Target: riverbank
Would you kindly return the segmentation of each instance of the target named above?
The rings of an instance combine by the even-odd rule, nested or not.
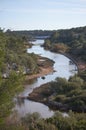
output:
[[[39,56],[38,59],[37,63],[38,67],[38,73],[34,74],[32,74],[26,75],[25,81],[29,80],[40,77],[44,77],[44,76],[54,72],[53,65],[54,65],[54,61],[44,57]]]
[[[33,100],[33,101],[42,103],[46,105],[50,108],[54,110],[66,111],[66,112],[70,110],[71,110],[75,112],[84,112],[82,111],[86,112],[86,109],[84,104],[82,107],[82,104],[78,106],[77,103],[78,105],[78,100],[80,100],[80,104],[82,101],[85,105],[84,101],[85,102],[84,90],[83,89],[81,84],[81,88],[78,88],[79,85],[80,87],[80,83],[78,83],[76,85],[76,83],[68,81],[68,85],[67,83],[66,86],[65,85],[64,83],[63,87],[64,86],[65,90],[64,89],[64,94],[62,91],[61,94],[57,93],[57,95],[56,94],[56,91],[54,91],[54,88],[56,84],[54,81],[53,84],[54,82],[53,87],[52,89],[51,85],[52,87],[52,82],[44,84],[44,85],[39,86],[39,87],[34,89],[33,92],[28,95],[27,99]],[[75,55],[71,55],[67,53],[66,54],[64,53],[60,53],[62,54],[69,58],[71,62],[69,63],[74,64],[78,65],[77,66],[77,70],[78,72],[82,72],[86,70],[86,65],[83,61],[79,60],[79,58],[73,56]],[[67,91],[67,89],[69,89],[69,92],[65,95],[65,91]],[[76,82],[78,81],[76,79],[81,78],[78,75],[77,78],[75,79],[76,78],[73,78],[77,81]],[[82,94],[78,93],[78,91],[82,91]],[[56,96],[57,96],[58,101],[57,99],[57,101],[55,100]],[[76,86],[77,85],[77,90],[75,90]],[[56,86],[58,87],[62,87],[63,86]],[[78,82],[81,80],[83,79],[79,79],[79,81]],[[84,83],[83,81],[83,85],[84,87]],[[66,87],[69,87],[69,88],[65,88]],[[62,82],[66,83],[64,81]],[[70,89],[70,86],[72,88]],[[60,100],[62,101],[59,101]]]
[[[51,109],[54,110],[58,110],[68,112],[70,110],[74,111],[75,112],[86,112],[86,95],[85,88],[83,88],[85,85],[85,80],[83,81],[79,76],[75,76],[73,77],[69,80],[68,81],[63,78],[58,78],[56,81],[50,82],[40,86],[40,87],[34,89],[33,92],[28,95],[27,99],[33,100],[33,101],[42,103],[46,105]],[[78,83],[77,81],[78,79]]]
[[[79,59],[80,58],[76,56],[69,53],[62,53],[62,54],[72,60],[77,66],[78,72],[85,71],[86,69],[86,64],[83,60]]]
[[[73,63],[76,64],[78,72],[85,71],[86,69],[86,62],[77,56],[77,54],[75,55],[76,54],[72,54],[69,52],[61,52],[63,51],[56,52],[52,50],[49,50],[52,52],[61,54],[67,57],[71,60],[72,60]]]
[[[58,52],[59,53],[67,57],[75,64],[76,64],[77,68],[77,71],[80,72],[85,71],[86,69],[86,64],[83,60],[79,59],[80,58],[76,56],[69,53],[64,53],[60,52],[62,53]]]
[[[51,92],[51,83],[47,83],[43,85],[42,85],[37,88],[34,89],[33,92],[28,95],[27,99],[37,102],[43,103],[43,104],[47,105],[50,109],[55,110],[66,111],[66,113],[69,109],[68,105],[67,104],[63,104],[60,102],[53,101],[53,99],[55,95],[55,92],[54,94],[52,90]]]
[[[47,49],[42,45],[45,49],[55,53],[57,54],[58,53],[63,55],[67,57],[71,60],[72,60],[73,63],[76,64],[78,72],[85,71],[86,69],[86,61],[84,60],[82,60],[84,59],[80,57],[80,55],[79,57],[77,53],[72,54],[74,53],[70,51],[64,52],[62,50],[58,51],[55,51],[55,50],[51,48],[52,49]]]

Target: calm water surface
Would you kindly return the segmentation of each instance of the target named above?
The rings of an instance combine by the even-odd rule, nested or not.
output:
[[[45,76],[45,80],[40,77],[40,78],[35,79],[33,83],[31,84],[26,85],[25,90],[19,95],[24,96],[26,96],[33,91],[34,88],[38,87],[43,84],[49,82],[53,80],[55,80],[56,77],[63,77],[67,79],[71,76],[75,74],[76,73],[78,73],[75,70],[76,66],[75,64],[71,65],[69,63],[70,59],[69,59],[63,55],[54,53],[46,50],[44,50],[44,48],[39,45],[42,45],[44,41],[45,40],[35,40],[37,41],[33,42],[34,46],[31,47],[33,48],[28,49],[27,52],[29,53],[33,53],[38,54],[44,57],[46,57],[54,61],[55,62],[54,67],[55,72],[54,72],[50,74]],[[26,100],[21,101],[17,99],[14,100],[16,101],[15,108],[13,109],[17,110],[18,113],[20,117],[24,116],[28,113],[39,112],[43,118],[51,117],[54,113],[54,111],[50,110],[47,106],[41,103],[39,103],[25,99]]]

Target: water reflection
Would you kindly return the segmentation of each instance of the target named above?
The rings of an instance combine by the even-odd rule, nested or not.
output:
[[[40,77],[36,79],[31,80],[27,80],[25,90],[19,95],[24,96],[26,96],[32,92],[34,88],[39,87],[41,85],[56,79],[58,77],[62,77],[68,79],[68,78],[78,72],[74,69],[78,67],[74,64],[70,64],[70,59],[69,59],[63,55],[54,53],[51,52],[43,49],[40,45],[43,44],[44,41],[42,40],[38,40],[32,43],[36,44],[35,45],[31,47],[33,48],[28,49],[27,53],[33,53],[41,55],[41,56],[49,58],[55,62],[54,67],[55,72],[48,74],[50,75],[45,75],[44,77]],[[51,116],[55,113],[51,110],[45,105],[44,104],[35,102],[25,99],[26,100],[17,100],[17,102],[14,109],[18,111],[19,116],[25,116],[25,114],[29,113],[38,112],[40,113],[42,117],[46,118]]]
[[[18,97],[16,101],[16,103],[20,108],[23,104],[24,106],[24,100],[25,102],[24,98],[22,98]]]

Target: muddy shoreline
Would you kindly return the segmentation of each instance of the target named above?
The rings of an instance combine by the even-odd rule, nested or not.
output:
[[[76,64],[78,71],[78,72],[85,71],[86,69],[86,62],[82,60],[78,57],[76,56],[78,55],[74,55],[69,52],[57,52],[50,50],[52,52],[58,53],[63,55],[67,57],[71,60],[72,60],[74,64]]]
[[[48,88],[48,84],[50,83],[45,83],[47,84],[42,85],[37,88],[34,89],[33,92],[28,95],[27,98],[28,99],[33,101],[42,103],[46,105],[51,109],[54,110],[58,110],[66,112],[65,111],[67,112],[69,109],[68,105],[57,102],[51,100],[51,98],[53,95],[48,96],[48,97],[42,94],[45,93],[43,92],[48,93],[47,88]]]
[[[69,53],[62,53],[62,54],[72,60],[76,65],[78,69],[78,72],[85,71],[86,69],[86,63],[85,62],[81,60],[77,57]]]
[[[72,110],[76,112],[81,112],[81,110],[77,110],[74,106],[73,108],[69,106],[66,104],[62,104],[61,102],[57,102],[50,100],[50,99],[52,95],[48,97],[44,96],[42,92],[46,90],[47,93],[47,86],[48,88],[47,84],[49,83],[39,86],[39,88],[34,89],[33,92],[28,95],[27,99],[29,99],[33,101],[42,103],[46,105],[50,108],[54,110],[66,111],[66,112],[70,110]],[[69,58],[69,59],[73,61],[73,63],[77,65],[77,69],[79,69],[76,71],[81,72],[86,70],[86,64],[78,59],[79,58],[74,57],[74,56],[67,53],[65,54],[64,52],[63,56],[64,55]]]
[[[25,81],[29,80],[40,77],[44,77],[44,76],[54,72],[56,70],[53,69],[54,61],[44,57],[39,56],[38,61],[37,65],[38,63],[38,71],[39,69],[38,73],[34,74],[32,74],[26,75]]]
[[[55,92],[51,91],[50,85],[52,84],[48,83],[45,83],[47,84],[42,85],[37,88],[34,89],[32,93],[29,94],[26,98],[33,101],[42,103],[48,106],[50,109],[55,110],[59,110],[63,112],[67,112],[71,110],[75,112],[86,112],[86,108],[84,105],[82,109],[82,105],[81,107],[76,107],[76,104],[75,106],[73,105],[68,104],[70,103],[58,101],[52,100],[55,98],[56,94]],[[74,101],[76,99],[75,97]]]

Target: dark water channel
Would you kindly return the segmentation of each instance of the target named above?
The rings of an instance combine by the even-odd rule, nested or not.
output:
[[[32,83],[27,84],[23,92],[19,94],[22,96],[26,96],[33,91],[34,88],[38,87],[43,84],[49,82],[53,80],[55,80],[56,77],[63,77],[67,79],[71,76],[75,74],[76,73],[78,72],[75,69],[78,67],[74,64],[71,65],[69,64],[70,60],[71,59],[69,59],[63,55],[54,53],[46,50],[44,50],[44,48],[39,45],[43,44],[44,40],[35,40],[37,41],[33,42],[34,46],[33,44],[32,48],[28,49],[27,52],[29,53],[33,53],[41,55],[41,56],[49,58],[55,62],[54,67],[55,72],[52,73],[48,75],[45,75],[45,79],[42,79],[42,77],[35,79],[34,80]],[[24,116],[28,113],[31,113],[36,112],[40,113],[43,118],[46,118],[52,116],[54,113],[54,111],[50,110],[47,106],[41,103],[36,102],[25,99],[26,100],[19,101],[18,99],[14,99],[16,100],[15,108],[13,109],[17,110],[18,114],[20,117]]]

